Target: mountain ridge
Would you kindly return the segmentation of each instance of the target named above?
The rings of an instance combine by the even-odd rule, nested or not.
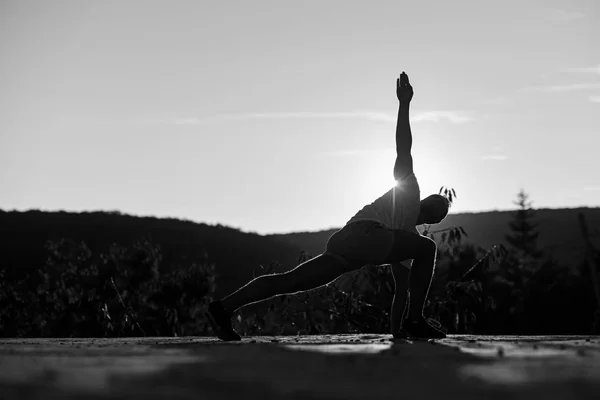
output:
[[[225,294],[247,282],[262,266],[273,265],[275,272],[283,272],[296,266],[300,254],[303,250],[313,256],[320,254],[325,248],[326,241],[338,228],[315,231],[263,235],[217,224],[215,225],[171,218],[144,217],[103,211],[72,213],[61,211],[0,211],[0,268],[20,271],[43,266],[48,255],[44,247],[47,241],[67,238],[85,242],[95,255],[107,251],[112,243],[128,246],[137,240],[150,235],[152,241],[161,246],[164,261],[167,268],[177,265],[185,265],[208,255],[208,261],[216,265],[217,295]],[[591,242],[600,249],[600,208],[582,207],[569,209],[536,209],[534,219],[540,232],[539,247],[558,262],[570,265],[581,263],[584,257],[584,244],[577,215],[583,213],[591,234],[595,234]],[[503,236],[509,232],[508,223],[515,211],[489,211],[485,212],[450,214],[441,224],[431,227],[433,231],[461,225],[469,235],[462,240],[487,250],[495,244],[506,243]]]

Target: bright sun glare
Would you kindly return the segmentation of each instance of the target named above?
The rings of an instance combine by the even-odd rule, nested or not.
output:
[[[377,179],[373,179],[370,186],[369,191],[374,197],[378,197],[382,195],[393,187],[398,185],[398,182],[393,179],[393,177],[383,176]]]

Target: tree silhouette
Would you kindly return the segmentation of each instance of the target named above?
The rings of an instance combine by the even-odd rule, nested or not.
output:
[[[506,241],[516,250],[533,259],[539,259],[542,253],[537,248],[537,239],[540,233],[536,231],[537,225],[533,221],[535,214],[531,201],[529,201],[529,196],[522,188],[517,195],[517,200],[513,203],[520,208],[513,214],[513,221],[509,222],[511,233],[504,236]]]

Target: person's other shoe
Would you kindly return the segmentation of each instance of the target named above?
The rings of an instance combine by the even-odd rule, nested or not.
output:
[[[231,314],[226,311],[220,301],[216,301],[209,304],[206,316],[211,324],[213,329],[213,331],[218,338],[224,341],[240,341],[241,339],[240,335],[233,329],[231,322]]]

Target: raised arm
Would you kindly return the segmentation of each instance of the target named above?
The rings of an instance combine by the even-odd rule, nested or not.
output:
[[[412,137],[409,119],[409,111],[410,105],[413,95],[413,89],[409,82],[407,74],[404,71],[397,80],[397,96],[399,103],[398,117],[396,131],[396,142],[397,156],[394,167],[394,179],[400,180],[413,173],[413,162],[411,153],[412,141]]]

